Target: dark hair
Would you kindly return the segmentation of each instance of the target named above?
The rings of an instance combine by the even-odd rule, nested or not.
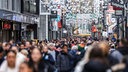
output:
[[[2,47],[0,47],[0,53],[2,53],[4,51]]]
[[[122,46],[128,47],[128,43],[127,39],[121,39],[120,42],[124,45]]]
[[[38,70],[41,72],[43,72],[44,68],[44,63],[42,58],[41,58],[38,64]],[[32,66],[32,67],[34,71],[35,72],[37,72],[35,68],[34,63],[31,56],[30,55],[29,65]],[[34,49],[40,50],[39,51],[41,55],[41,49],[37,48],[33,48],[31,52],[31,55]]]
[[[17,53],[13,50],[9,50],[8,52],[7,50],[7,55],[12,52],[13,53],[16,55]]]
[[[62,50],[65,46],[68,47],[68,45],[64,44],[61,45]]]
[[[12,45],[10,43],[6,43],[5,46]]]
[[[32,50],[31,48],[31,55],[34,49],[40,50],[39,51],[41,55],[41,49],[35,47],[34,46]]]
[[[97,47],[99,46],[93,46],[95,47],[91,50],[90,55],[90,59],[93,58],[103,58],[104,56],[103,57],[103,53],[101,49],[102,48]]]
[[[30,50],[32,50],[36,47],[34,46],[32,46],[31,45]]]

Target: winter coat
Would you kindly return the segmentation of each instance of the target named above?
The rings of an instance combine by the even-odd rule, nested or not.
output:
[[[45,62],[42,58],[39,62],[37,67],[37,71],[35,68],[34,63],[30,58],[29,65],[30,66],[32,67],[34,71],[32,72],[54,72],[54,70],[50,63],[49,62]]]
[[[0,60],[0,67],[2,63],[4,60],[5,60],[3,56]]]
[[[110,67],[106,64],[98,60],[90,60],[87,64],[86,63],[82,72],[107,72],[107,71],[109,68]]]
[[[122,55],[126,56],[124,55],[128,55],[128,47],[120,47],[117,49]]]
[[[51,54],[47,53],[45,53],[41,54],[43,55],[43,60],[46,62],[48,62],[54,65],[55,63],[55,62]]]
[[[71,62],[70,62],[72,58],[72,56],[71,55],[67,53],[61,52],[57,57],[57,67],[60,72],[68,72],[71,68],[70,64],[71,66]]]
[[[116,60],[119,64],[122,60],[123,58],[123,56],[118,50],[114,49],[110,49],[109,54],[111,56],[116,59]]]
[[[80,44],[79,43],[78,48],[79,51],[83,51],[85,46],[84,44]]]

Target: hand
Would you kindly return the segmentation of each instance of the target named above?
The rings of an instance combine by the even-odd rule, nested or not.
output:
[[[80,52],[76,52],[77,55],[80,55],[82,53]]]
[[[61,48],[57,48],[57,49],[55,50],[59,52],[63,50]]]

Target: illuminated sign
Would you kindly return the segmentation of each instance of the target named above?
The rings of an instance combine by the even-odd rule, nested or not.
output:
[[[11,29],[11,25],[7,23],[4,23],[3,25],[3,29]]]

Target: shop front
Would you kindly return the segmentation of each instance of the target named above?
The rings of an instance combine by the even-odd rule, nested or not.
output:
[[[0,8],[0,42],[3,42],[8,41],[12,39],[14,39],[16,41],[20,41],[21,39],[21,32],[20,34],[21,28],[21,18],[19,13],[9,12],[11,11],[1,10]]]
[[[37,34],[38,20],[38,16],[33,16],[23,15],[23,22],[21,26],[21,32],[22,36],[21,34],[22,38],[23,39],[28,40],[32,40],[37,39]]]
[[[26,39],[28,38],[33,39],[37,39],[37,27],[38,21],[37,23],[38,16],[24,15],[26,14],[17,13],[4,10],[1,10],[0,8],[0,42],[8,41],[12,39],[16,41],[21,41],[22,39]],[[29,36],[28,37],[29,33],[28,35],[29,31],[31,35]],[[24,26],[26,27],[21,27]],[[23,31],[23,35],[22,33]]]

